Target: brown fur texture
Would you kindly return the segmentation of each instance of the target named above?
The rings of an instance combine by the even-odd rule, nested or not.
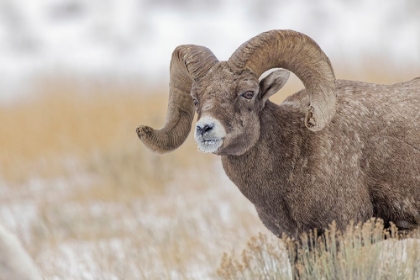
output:
[[[191,82],[191,99],[195,106],[199,121],[195,131],[196,141],[204,150],[221,156],[225,172],[247,198],[254,204],[261,219],[268,229],[278,236],[284,233],[294,237],[306,231],[316,229],[321,232],[334,220],[342,231],[350,221],[361,222],[373,217],[378,217],[407,229],[417,227],[420,205],[420,79],[392,85],[381,85],[350,81],[336,80],[329,60],[316,43],[305,35],[292,31],[275,31],[260,34],[240,47],[227,63],[213,60],[209,68]],[[291,96],[278,106],[267,99],[285,84],[288,77],[284,70],[275,71],[261,81],[257,80],[260,74],[271,67],[280,67],[295,71],[307,88]],[[158,141],[139,135],[143,142],[152,142],[154,150],[163,151],[171,150]],[[174,104],[173,109],[184,104]],[[176,116],[172,122],[179,121]]]
[[[335,219],[339,229],[343,229],[350,221],[361,222],[373,217],[383,218],[385,222],[404,223],[415,227],[420,208],[420,79],[389,86],[338,80],[336,83],[338,103],[337,112],[331,123],[324,130],[314,133],[307,129],[302,122],[305,113],[302,109],[302,105],[307,103],[307,95],[302,91],[290,97],[279,106],[269,102],[261,112],[261,136],[257,144],[242,156],[223,156],[222,160],[225,171],[229,177],[255,206],[262,221],[273,233],[279,236],[284,232],[295,237],[301,233],[315,228],[323,230]]]

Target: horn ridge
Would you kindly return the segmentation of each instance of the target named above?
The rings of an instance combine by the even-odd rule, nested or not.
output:
[[[292,30],[272,30],[260,34],[249,40],[243,44],[233,53],[228,62],[233,71],[238,72],[248,69],[258,77],[266,71],[272,68],[284,68],[296,74],[300,79],[304,85],[309,96],[310,103],[306,109],[305,126],[313,131],[319,131],[328,125],[335,113],[336,96],[335,93],[335,77],[333,69],[329,59],[316,42],[306,35]]]
[[[157,153],[162,154],[166,153],[175,149],[182,145],[191,130],[192,123],[194,116],[195,110],[190,93],[193,81],[198,79],[204,75],[218,60],[209,49],[201,46],[189,45],[181,45],[176,48],[172,54],[170,66],[169,100],[166,119],[162,129],[156,130],[148,126],[139,126],[136,130],[138,136],[143,143],[151,150]]]

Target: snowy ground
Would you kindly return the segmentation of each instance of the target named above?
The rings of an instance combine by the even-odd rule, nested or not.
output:
[[[74,200],[74,196],[82,191],[86,192],[93,184],[101,184],[101,179],[83,175],[76,175],[71,179],[55,179],[51,180],[35,179],[22,186],[13,186],[2,185],[3,201],[0,210],[0,220],[5,227],[17,235],[33,257],[44,279],[215,279],[216,271],[221,259],[223,252],[239,252],[253,234],[267,231],[259,221],[252,205],[243,197],[222,172],[220,164],[216,163],[210,172],[198,177],[202,170],[187,170],[166,187],[164,195],[149,195],[134,200],[129,203],[117,201]],[[285,257],[284,264],[287,270],[288,263]]]

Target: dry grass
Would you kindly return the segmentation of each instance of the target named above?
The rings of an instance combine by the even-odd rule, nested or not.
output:
[[[224,250],[230,251],[241,247],[241,243],[257,232],[265,230],[259,221],[253,208],[226,178],[214,156],[199,153],[191,138],[176,152],[163,156],[156,156],[142,146],[135,133],[135,128],[141,123],[147,123],[157,127],[163,123],[165,115],[167,96],[159,92],[142,94],[130,89],[114,88],[110,85],[92,86],[80,93],[80,88],[72,83],[61,82],[44,86],[42,92],[16,104],[2,105],[0,112],[1,123],[0,146],[0,191],[4,194],[1,199],[0,222],[7,228],[17,234],[36,262],[44,279],[145,279],[179,279],[214,278],[217,265]]]
[[[190,137],[179,150],[164,156],[156,156],[145,149],[136,138],[135,129],[142,122],[158,127],[163,123],[167,104],[167,94],[159,90],[146,93],[138,92],[139,87],[121,88],[109,83],[92,83],[81,85],[72,81],[61,80],[44,83],[30,96],[13,104],[0,104],[0,206],[0,222],[19,237],[35,260],[44,279],[216,279],[216,272],[224,251],[235,257],[243,248],[248,240],[255,235],[241,261],[227,261],[227,254],[224,261],[226,278],[258,279],[291,278],[284,244],[270,235],[260,222],[253,207],[240,193],[225,176],[217,157],[199,153]],[[286,96],[303,86],[293,76],[291,81],[273,101],[279,102]],[[399,72],[401,81],[413,76]],[[391,82],[397,81],[398,76],[392,76]],[[369,81],[377,81],[376,73]],[[343,78],[355,77],[351,73]],[[259,231],[265,234],[256,236]]]
[[[0,140],[2,144],[0,151],[2,174],[7,180],[18,179],[16,172],[21,164],[30,164],[34,163],[41,168],[53,159],[55,167],[57,158],[86,158],[86,154],[99,153],[122,150],[128,146],[132,147],[137,144],[134,130],[140,119],[155,124],[160,123],[163,117],[165,98],[162,94],[151,95],[145,100],[142,95],[132,91],[123,91],[117,88],[112,89],[97,87],[92,87],[89,94],[80,94],[77,86],[64,84],[59,86],[50,86],[29,100],[1,108],[0,117],[2,119]],[[51,165],[44,169],[52,169]]]
[[[420,279],[420,241],[416,240],[420,237],[420,232],[412,232],[409,237],[401,239],[401,235],[395,227],[385,230],[381,220],[372,220],[363,224],[349,225],[345,233],[339,232],[333,223],[322,237],[315,238],[313,233],[303,234],[299,240],[292,240],[285,235],[282,239],[270,238],[262,234],[252,238],[240,258],[225,254],[217,274],[223,279],[342,279]],[[287,250],[290,260],[295,260],[290,268],[286,253]]]

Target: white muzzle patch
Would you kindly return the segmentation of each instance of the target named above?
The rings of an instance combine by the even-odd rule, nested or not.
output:
[[[210,116],[202,116],[196,124],[195,130],[194,137],[197,143],[199,150],[206,153],[211,153],[215,152],[222,146],[226,133],[225,129],[221,123],[216,119]]]

